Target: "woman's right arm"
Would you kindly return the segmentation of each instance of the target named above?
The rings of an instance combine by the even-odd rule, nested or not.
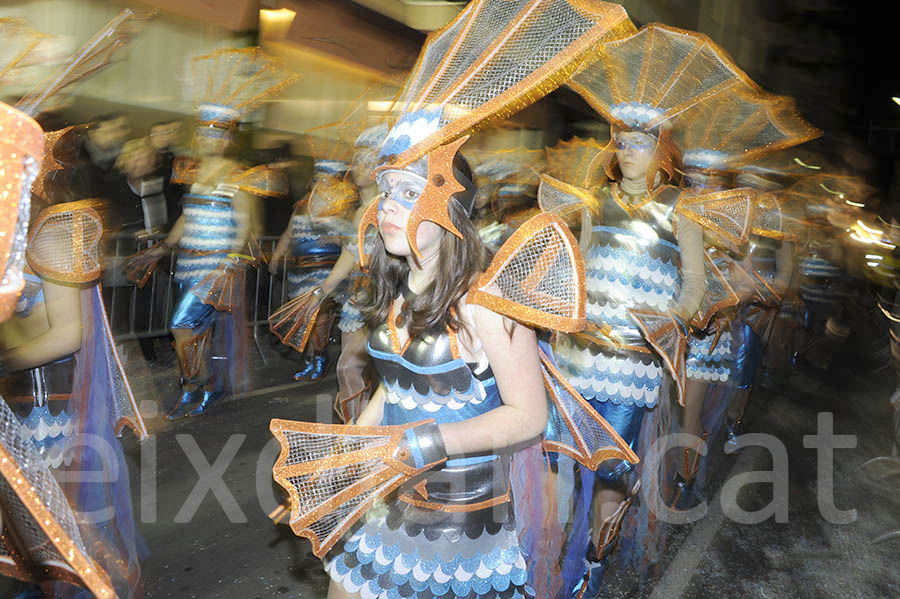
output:
[[[176,247],[179,243],[184,231],[184,214],[182,213],[175,222],[164,240],[165,244],[171,247]]]

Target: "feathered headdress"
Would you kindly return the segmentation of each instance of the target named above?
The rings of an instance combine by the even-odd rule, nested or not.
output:
[[[426,185],[407,222],[407,238],[414,253],[419,256],[415,235],[421,222],[430,221],[461,237],[450,220],[448,204],[453,195],[467,189],[452,167],[454,157],[466,134],[492,120],[506,117],[534,102],[562,84],[588,60],[593,60],[602,50],[602,42],[631,33],[634,29],[622,7],[610,3],[581,0],[477,0],[468,4],[459,16],[442,29],[431,34],[395,107],[396,120],[380,150],[378,171],[413,168],[426,179]],[[375,222],[376,207],[368,211],[360,226],[360,238]],[[427,155],[428,161],[417,162]]]

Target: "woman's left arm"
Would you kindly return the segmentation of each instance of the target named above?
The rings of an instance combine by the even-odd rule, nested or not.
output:
[[[676,238],[680,252],[681,289],[674,306],[673,311],[687,323],[691,320],[699,308],[706,290],[706,274],[704,260],[704,245],[702,228],[697,224],[683,216],[676,215]]]
[[[536,438],[544,431],[547,419],[546,397],[540,365],[536,335],[534,331],[485,308],[472,305],[471,312],[473,317],[472,330],[480,340],[493,372],[503,404],[488,412],[461,422],[441,424],[440,429],[448,455],[495,451]]]

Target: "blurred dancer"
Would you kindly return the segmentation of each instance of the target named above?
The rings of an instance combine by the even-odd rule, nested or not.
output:
[[[490,114],[519,110],[560,83],[572,65],[572,48],[598,44],[606,33],[632,29],[621,7],[595,2],[587,13],[582,3],[542,2],[527,24],[533,35],[495,38],[494,30],[517,30],[525,18],[505,3],[480,0],[470,3],[440,37],[430,38],[400,102],[397,121],[380,149],[376,180],[382,193],[368,208],[360,225],[360,255],[372,278],[365,311],[370,328],[368,349],[382,385],[358,418],[358,426],[335,426],[327,428],[337,450],[345,446],[360,455],[373,446],[352,440],[369,430],[386,437],[378,451],[385,457],[355,464],[353,472],[335,470],[323,459],[324,470],[306,481],[275,476],[291,493],[294,510],[321,491],[317,482],[327,480],[332,493],[373,463],[386,465],[389,483],[368,498],[366,513],[350,518],[325,516],[305,530],[299,524],[294,530],[312,538],[318,556],[335,547],[326,559],[331,599],[365,596],[450,597],[552,597],[560,579],[555,568],[560,548],[550,530],[556,516],[547,509],[543,461],[530,450],[548,423],[536,332],[514,320],[536,312],[544,323],[563,320],[513,301],[491,303],[495,286],[486,284],[478,301],[471,287],[487,264],[488,253],[469,217],[475,194],[471,171],[459,152],[468,132]],[[561,257],[552,264],[518,263],[516,286],[524,273],[564,285],[560,270],[574,273],[571,236],[561,222],[544,229],[542,214],[522,231],[525,244],[564,231],[568,251],[556,246],[529,247],[526,256],[541,255],[542,249]],[[552,33],[556,46],[513,77],[508,76],[511,57],[535,54],[533,43]],[[370,253],[365,250],[364,236],[370,225],[379,229]],[[430,85],[434,71],[461,74]],[[446,51],[457,46],[472,48],[468,54]],[[310,456],[312,446],[291,455]],[[531,466],[518,470],[515,464],[532,460]],[[309,430],[323,430],[321,424],[309,424]]]
[[[331,204],[324,212],[318,212],[311,207],[330,204],[327,191],[337,186],[346,174],[350,164],[342,160],[317,158],[314,164],[314,174],[309,184],[309,190],[296,204],[288,225],[278,242],[269,263],[270,272],[276,272],[283,262],[286,266],[287,295],[290,300],[309,293],[315,289],[320,289],[341,251],[341,242],[349,227],[346,211],[348,207],[343,205],[337,209]],[[332,308],[329,304],[322,313],[317,334],[303,349],[304,364],[294,375],[295,380],[318,380],[326,374],[330,365],[326,351],[331,325],[330,312]],[[314,194],[324,196],[317,203],[313,202]]]
[[[195,158],[177,161],[173,178],[175,182],[189,186],[183,212],[163,242],[132,259],[132,266],[144,272],[139,277],[144,279],[166,249],[178,248],[175,279],[179,286],[179,293],[170,324],[181,369],[182,396],[166,414],[170,419],[200,415],[230,392],[236,392],[246,384],[245,357],[246,348],[245,301],[243,289],[245,261],[241,256],[258,221],[254,216],[253,195],[277,195],[284,192],[284,184],[272,186],[273,180],[265,166],[244,170],[226,154],[232,145],[239,120],[265,99],[277,93],[293,79],[272,59],[255,47],[241,50],[227,49],[194,59],[193,65],[198,71],[196,84],[202,100],[197,109],[198,126],[194,136]],[[215,343],[220,353],[217,368],[212,367],[212,347]]]

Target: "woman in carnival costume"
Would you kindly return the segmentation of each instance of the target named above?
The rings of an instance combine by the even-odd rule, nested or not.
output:
[[[621,7],[602,3],[476,1],[430,39],[398,105],[402,112],[381,148],[375,178],[382,193],[363,215],[359,244],[371,225],[379,229],[371,253],[360,252],[371,276],[370,299],[365,309],[370,327],[368,350],[382,384],[353,426],[273,421],[272,428],[284,447],[274,475],[291,495],[293,531],[310,538],[317,556],[327,556],[331,598],[550,597],[558,586],[559,539],[551,533],[555,519],[542,484],[543,460],[532,443],[545,431],[548,439],[559,439],[560,420],[547,406],[536,334],[517,319],[570,330],[577,319],[539,306],[554,298],[570,309],[584,297],[565,283],[564,273],[577,274],[577,251],[564,223],[541,214],[512,236],[483,276],[489,255],[468,216],[476,195],[469,166],[458,152],[467,132],[493,115],[511,113],[562,83],[575,66],[595,52],[604,37],[634,30]],[[592,431],[606,439],[581,458],[590,463],[631,454],[599,418]],[[554,39],[557,45],[548,54],[535,55],[534,39]],[[509,56],[533,56],[514,75],[509,73]],[[517,33],[495,43],[497,28]],[[330,449],[321,453],[327,435]]]
[[[764,242],[763,235],[784,237],[780,221],[773,232],[774,212],[779,210],[774,198],[761,198],[764,190],[738,177],[736,189],[727,191],[733,172],[740,167],[770,154],[812,139],[821,133],[802,120],[790,98],[767,95],[744,81],[690,108],[679,116],[675,142],[683,149],[684,187],[692,194],[705,194],[706,216],[700,222],[705,225],[707,289],[688,344],[684,403],[678,430],[696,438],[696,446],[684,448],[676,463],[673,492],[669,502],[675,509],[686,509],[703,500],[694,484],[701,466],[702,445],[709,435],[717,432],[729,399],[721,385],[730,381],[734,362],[730,322],[733,309],[741,299],[724,274],[734,277],[737,268],[729,255],[758,254]],[[729,218],[734,224],[726,227],[711,222],[717,215]],[[704,405],[712,384],[720,384],[710,405]],[[786,272],[790,273],[790,243],[784,243],[789,256],[778,261],[787,264]],[[749,291],[762,283],[747,287],[733,281],[738,289]]]
[[[288,298],[293,299],[302,296],[322,287],[341,251],[340,241],[349,231],[347,212],[351,208],[341,199],[352,194],[341,189],[350,164],[344,159],[317,157],[314,161],[314,174],[309,183],[309,192],[297,202],[288,225],[277,244],[270,261],[270,270],[276,272],[286,254],[291,254],[288,259],[291,263],[285,270]],[[294,347],[303,353],[305,361],[302,368],[293,375],[295,380],[318,380],[326,374],[329,366],[328,358],[325,351],[331,331],[331,319],[323,314],[315,337],[303,347]]]
[[[327,223],[330,229],[326,237],[309,236],[309,242],[321,248],[323,239],[340,239],[342,244],[329,246],[341,254],[331,253],[332,267],[318,270],[315,279],[308,280],[304,289],[270,317],[270,329],[283,343],[301,352],[313,352],[315,364],[309,365],[294,377],[315,380],[326,374],[328,362],[324,352],[331,331],[333,303],[340,304],[341,353],[337,364],[339,392],[334,405],[338,414],[345,423],[358,416],[370,388],[364,379],[363,371],[368,362],[365,346],[365,320],[360,311],[365,278],[359,267],[359,254],[356,231],[363,214],[378,192],[371,175],[378,147],[387,133],[387,125],[379,125],[361,132],[354,144],[355,152],[341,179],[336,176],[321,177],[312,188],[305,205],[306,219],[314,223]]]
[[[284,71],[276,61],[257,48],[219,50],[193,60],[195,82],[202,98],[197,110],[198,127],[193,138],[197,157],[175,160],[173,182],[190,186],[184,197],[184,210],[163,242],[133,257],[128,263],[129,277],[145,283],[164,250],[178,248],[175,278],[179,290],[170,325],[182,374],[182,395],[166,415],[171,419],[202,414],[228,392],[238,392],[245,382],[245,325],[244,270],[249,257],[243,254],[258,219],[254,218],[253,196],[278,196],[286,193],[284,176],[264,166],[243,169],[225,155],[233,143],[238,122],[261,102],[277,93],[295,79]],[[224,359],[213,370],[211,355],[214,343]]]
[[[8,221],[3,224],[9,259],[0,292],[3,298],[0,367],[13,374],[7,378],[5,395],[13,410],[1,401],[2,458],[0,490],[4,533],[0,548],[0,568],[4,574],[41,585],[45,595],[55,597],[87,596],[81,585],[99,597],[143,597],[140,563],[146,552],[134,522],[126,461],[116,436],[126,424],[142,439],[148,435],[138,412],[111,335],[99,288],[100,268],[98,246],[102,232],[102,223],[92,201],[67,202],[44,209],[33,221],[26,251],[31,184],[46,193],[45,177],[55,170],[55,144],[68,130],[47,133],[44,170],[39,173],[41,128],[23,113],[0,104],[3,193],[4,214],[19,221],[13,232]],[[96,53],[77,53],[17,104],[24,113],[38,113],[48,98],[108,63],[113,47],[119,46],[146,21],[125,10],[87,43]],[[29,271],[22,272],[23,259],[27,259]],[[63,480],[58,485],[50,471]]]
[[[672,376],[678,400],[683,406],[689,326],[703,304],[706,291],[703,233],[729,231],[735,219],[714,217],[715,213],[749,215],[748,197],[740,193],[729,196],[689,195],[670,184],[677,182],[682,153],[674,138],[690,119],[686,111],[737,85],[754,86],[721,49],[701,34],[653,24],[626,39],[607,44],[604,58],[575,76],[569,85],[611,124],[614,149],[604,167],[612,183],[589,193],[581,192],[590,219],[582,224],[582,246],[588,274],[588,317],[593,325],[584,334],[558,336],[554,349],[563,373],[594,407],[641,456],[643,467],[630,478],[631,464],[622,463],[603,469],[597,477],[582,471],[580,493],[594,497],[587,575],[573,586],[579,597],[596,597],[601,590],[603,573],[624,526],[628,546],[620,556],[642,574],[659,559],[663,537],[657,510],[664,509],[660,496],[660,456],[653,449],[654,442],[669,430],[666,371]],[[588,514],[576,512],[573,530],[587,529]],[[628,509],[640,487],[643,499],[637,511]]]
[[[368,277],[359,269],[360,251],[356,231],[366,211],[380,193],[371,173],[376,165],[378,151],[388,132],[387,124],[379,124],[364,130],[356,139],[354,145],[355,150],[347,178],[357,189],[357,208],[354,214],[350,233],[345,238],[340,257],[322,286],[323,292],[330,295],[345,281],[345,293],[342,299],[338,327],[341,332],[341,352],[337,365],[339,395],[336,401],[337,411],[345,423],[353,421],[365,406],[371,391],[371,384],[365,380],[364,370],[370,361],[366,350],[368,331],[361,309],[365,299],[364,295]]]

